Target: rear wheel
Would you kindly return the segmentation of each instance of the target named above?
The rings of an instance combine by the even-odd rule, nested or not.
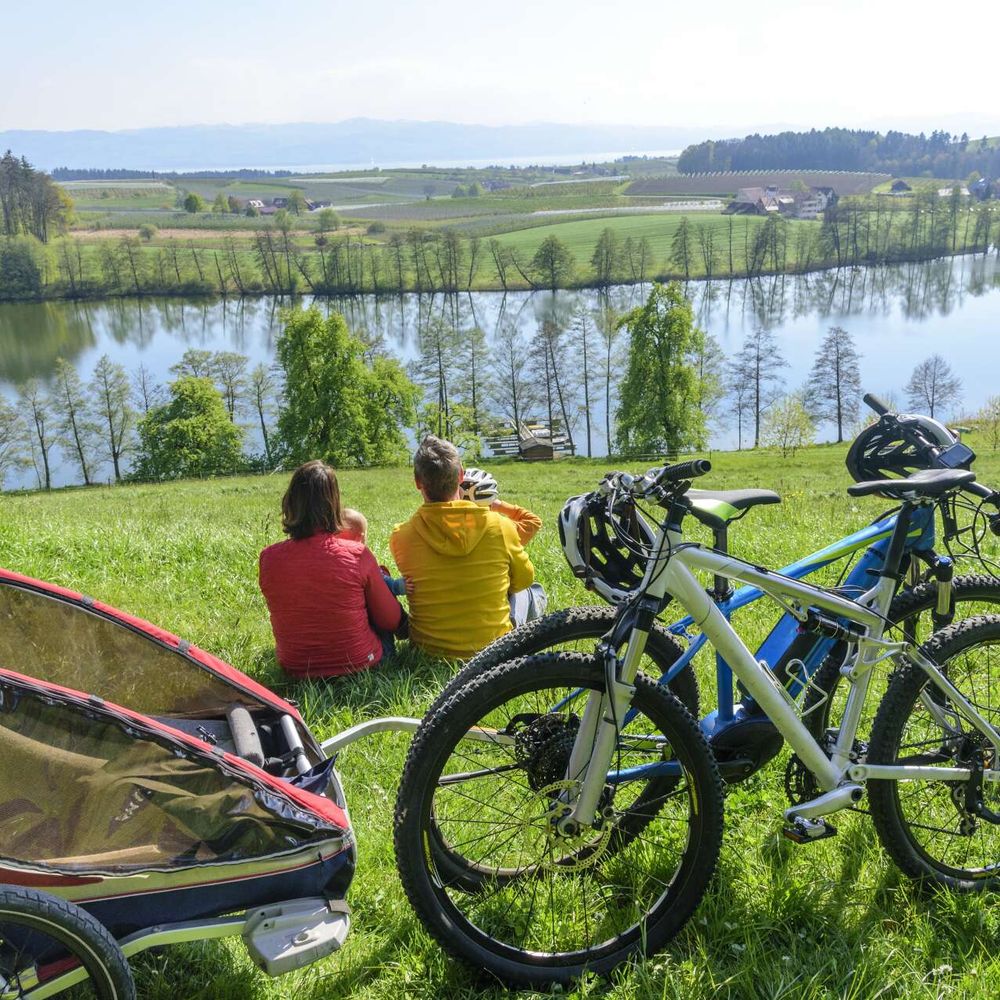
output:
[[[520,987],[567,983],[587,970],[605,973],[635,953],[658,951],[680,930],[702,898],[717,861],[722,836],[722,794],[717,768],[696,722],[671,693],[640,673],[632,706],[636,716],[622,726],[616,756],[595,826],[566,837],[549,820],[564,794],[580,783],[567,779],[566,770],[586,696],[605,690],[605,667],[593,657],[558,652],[507,662],[472,679],[425,718],[410,747],[397,799],[395,840],[397,861],[404,889],[422,922],[445,949],[468,964]],[[438,837],[456,862],[457,877],[440,867],[440,853],[427,848]],[[627,769],[660,764],[668,772],[658,777]],[[655,781],[664,782],[662,795],[643,795]]]
[[[905,874],[919,881],[961,891],[978,891],[1000,887],[1000,785],[981,776],[978,780],[896,781],[871,779],[867,784],[871,813],[880,841]],[[929,767],[997,770],[997,752],[917,665],[909,664],[894,677],[876,718],[867,763]],[[964,620],[937,633],[922,649],[994,730],[1000,725],[1000,616],[993,615]]]
[[[105,1000],[135,1000],[135,988],[126,958],[106,928],[78,906],[49,894],[14,886],[0,886],[0,1000],[41,999],[56,994],[70,998]]]
[[[842,716],[850,686],[840,672],[846,650],[842,645],[826,658],[812,679],[803,702],[803,721],[815,739],[821,742],[826,731],[837,726]],[[927,641],[934,632],[932,617],[937,598],[935,582],[929,581],[897,596],[891,605],[888,617],[896,627],[887,634],[892,638],[907,639],[918,644]],[[1000,612],[1000,579],[982,574],[970,574],[954,578],[952,586],[956,622],[978,615]],[[885,671],[875,668],[858,733],[863,739],[870,733],[876,711],[888,688],[889,678]]]

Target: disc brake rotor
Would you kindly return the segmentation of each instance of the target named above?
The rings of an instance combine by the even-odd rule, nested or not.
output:
[[[557,822],[569,808],[565,802],[577,796],[582,786],[580,781],[561,780],[549,784],[537,790],[528,800],[521,821],[525,844],[532,843],[533,864],[543,869],[565,871],[579,870],[595,865],[605,853],[615,825],[614,819],[605,820],[600,828],[584,826],[577,834],[567,835],[559,831]]]

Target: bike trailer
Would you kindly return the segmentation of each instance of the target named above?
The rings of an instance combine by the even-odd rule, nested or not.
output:
[[[293,706],[219,659],[154,626],[78,593],[0,570],[0,883],[42,890],[80,906],[111,932],[127,955],[152,945],[241,933],[256,964],[275,975],[315,961],[341,946],[350,926],[344,897],[355,868],[355,846],[339,776]]]

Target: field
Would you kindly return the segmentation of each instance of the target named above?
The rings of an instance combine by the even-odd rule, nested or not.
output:
[[[1000,912],[993,901],[977,897],[922,896],[888,864],[865,816],[841,813],[839,837],[798,848],[779,836],[785,751],[764,770],[726,796],[727,829],[716,883],[692,921],[665,953],[621,972],[610,982],[591,980],[569,995],[634,1000],[720,997],[735,1000],[994,997],[1000,989]],[[0,564],[71,587],[141,615],[221,656],[300,703],[313,731],[322,738],[364,718],[422,712],[451,673],[447,666],[406,650],[391,664],[350,680],[296,684],[285,681],[276,665],[265,607],[256,585],[256,560],[261,547],[279,538],[278,503],[286,481],[283,476],[0,496]],[[359,844],[359,869],[352,889],[353,929],[343,953],[287,978],[271,982],[253,968],[239,942],[187,946],[135,959],[140,996],[148,1000],[279,1000],[395,1000],[406,998],[486,1000],[510,995],[450,961],[425,935],[404,900],[392,859],[392,804],[408,741],[400,735],[379,735],[348,749],[340,759]],[[880,510],[879,501],[847,501],[843,448],[823,445],[786,460],[761,452],[715,455],[716,467],[706,487],[772,487],[784,496],[783,506],[756,509],[730,532],[734,552],[776,566],[866,523]],[[565,567],[555,531],[556,515],[566,497],[593,487],[608,463],[568,460],[555,466],[496,465],[504,495],[540,513],[546,525],[529,550],[554,607],[588,603],[587,594]],[[368,513],[370,545],[380,562],[391,563],[387,544],[392,525],[410,514],[417,498],[408,469],[342,473],[344,501]],[[770,609],[742,616],[745,637],[758,641],[778,614]],[[1000,481],[1000,458],[988,455],[976,465],[983,481]],[[706,662],[699,669],[705,711],[715,702]]]
[[[734,225],[734,245],[742,248],[744,224],[748,224],[753,230],[764,221],[755,217],[733,218],[714,213],[692,211],[688,212],[665,212],[653,215],[629,215],[553,223],[499,236],[501,242],[516,248],[530,258],[542,241],[550,236],[558,237],[575,255],[578,266],[589,262],[600,233],[610,227],[621,242],[629,236],[634,242],[648,236],[655,256],[659,262],[670,257],[671,241],[683,217],[700,226],[710,226],[715,229],[715,252],[724,256],[728,238],[728,228],[731,218]],[[799,226],[813,224],[791,221],[790,235]],[[693,259],[698,260],[698,249],[692,247]]]
[[[886,174],[871,174],[840,171],[779,171],[753,172],[748,171],[708,173],[645,178],[634,181],[625,192],[630,195],[701,194],[732,195],[741,188],[776,184],[780,186],[789,186],[797,180],[812,186],[832,186],[840,196],[867,193],[877,184],[889,178]]]

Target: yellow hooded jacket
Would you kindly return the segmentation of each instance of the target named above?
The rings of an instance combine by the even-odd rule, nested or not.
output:
[[[390,548],[401,574],[412,579],[416,588],[409,602],[410,640],[433,655],[462,659],[469,657],[511,629],[508,594],[528,588],[534,581],[534,569],[521,542],[517,525],[511,519],[469,501],[455,501],[423,504],[407,522],[396,526],[390,538]]]

